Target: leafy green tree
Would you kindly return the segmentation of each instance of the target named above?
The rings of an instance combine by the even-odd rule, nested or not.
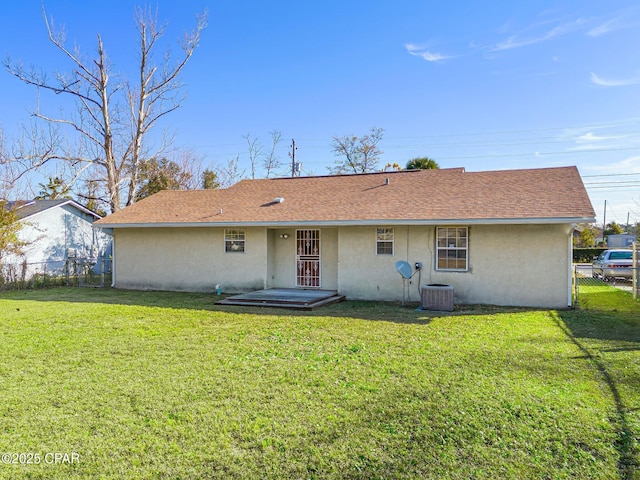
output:
[[[160,160],[152,159],[141,164],[139,171],[139,183],[140,187],[136,193],[136,201],[140,200],[160,191],[165,190],[175,190],[188,189],[193,178],[193,174],[185,170],[178,164],[165,158]]]
[[[603,233],[605,237],[609,235],[621,234],[625,232],[624,231],[623,227],[615,222],[610,222],[612,223],[607,224],[605,229]]]
[[[216,189],[220,188],[221,184],[219,183],[217,174],[213,171],[209,169],[205,169],[202,173],[202,189]]]
[[[595,247],[596,239],[598,235],[598,232],[594,226],[590,224],[580,224],[581,229],[580,234],[580,247]]]
[[[383,138],[384,133],[384,129],[376,127],[371,127],[369,134],[359,137],[353,135],[340,137],[333,137],[333,141],[331,146],[335,156],[340,157],[335,163],[335,167],[329,169],[333,174],[358,173],[364,173],[376,171],[378,161],[383,152],[378,146]]]
[[[410,160],[406,165],[406,170],[413,169],[438,169],[440,168],[437,162],[429,157],[418,157]]]
[[[2,265],[2,259],[8,255],[13,254],[18,255],[22,254],[22,248],[25,244],[19,237],[19,232],[21,228],[21,224],[18,220],[15,210],[9,207],[8,201],[0,200],[0,268]]]

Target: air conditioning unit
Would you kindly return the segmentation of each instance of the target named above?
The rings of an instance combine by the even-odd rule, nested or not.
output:
[[[454,289],[452,285],[436,284],[430,284],[421,287],[421,307],[423,310],[446,311],[453,311],[454,307]]]

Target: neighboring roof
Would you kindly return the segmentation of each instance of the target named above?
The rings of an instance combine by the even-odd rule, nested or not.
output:
[[[18,220],[22,220],[55,207],[67,205],[70,205],[83,212],[97,219],[102,218],[100,215],[92,211],[71,199],[56,199],[52,200],[43,200],[21,201],[11,201],[7,202],[7,207],[10,209],[15,209]]]
[[[558,223],[595,221],[595,213],[577,169],[572,167],[542,169],[466,172],[462,169],[414,170],[368,174],[252,180],[244,180],[226,189],[186,191],[162,191],[96,222],[97,226],[104,228],[174,226],[291,225],[499,223]]]

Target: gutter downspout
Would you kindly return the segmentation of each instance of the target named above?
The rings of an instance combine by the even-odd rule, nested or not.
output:
[[[570,226],[568,237],[568,301],[568,307],[571,308],[573,307],[573,260],[572,262],[573,254],[572,256],[573,248],[573,235],[576,225],[575,223]]]
[[[113,232],[112,243],[112,255],[111,253],[112,259],[111,263],[112,273],[112,278],[111,287],[115,289],[116,283],[116,243],[115,228]]]

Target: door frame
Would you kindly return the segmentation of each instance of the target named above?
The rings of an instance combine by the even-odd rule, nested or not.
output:
[[[321,288],[321,274],[322,270],[321,265],[321,229],[296,229],[295,260],[295,284],[296,288]],[[313,270],[309,271],[309,266]],[[304,242],[308,243],[305,246]],[[312,271],[317,270],[317,273]]]

